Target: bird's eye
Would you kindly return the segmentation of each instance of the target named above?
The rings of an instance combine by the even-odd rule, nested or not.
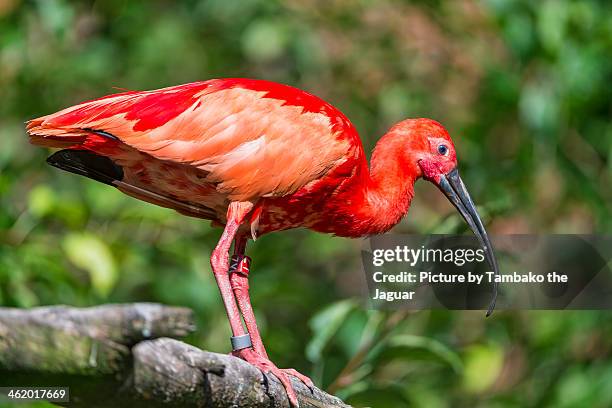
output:
[[[443,144],[440,144],[437,149],[439,154],[442,155],[447,155],[448,151],[449,150],[447,146]]]

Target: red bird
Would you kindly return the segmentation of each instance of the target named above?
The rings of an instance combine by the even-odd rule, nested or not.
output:
[[[414,192],[413,185],[421,177],[437,185],[458,210],[477,236],[496,274],[497,264],[486,232],[474,205],[458,173],[455,149],[448,133],[442,125],[431,119],[408,119],[394,125],[379,141],[372,155],[370,169],[356,129],[339,110],[317,97],[299,89],[268,81],[248,79],[215,79],[150,91],[121,93],[86,102],[28,122],[27,131],[33,144],[63,149],[46,160],[53,166],[103,182],[139,199],[176,210],[182,214],[209,220],[225,229],[211,257],[211,265],[225,305],[232,332],[233,354],[278,377],[285,387],[292,405],[297,405],[297,398],[288,376],[295,376],[311,387],[311,380],[292,369],[278,369],[269,359],[259,334],[248,294],[249,259],[245,254],[247,240],[271,232],[301,227],[345,237],[359,237],[387,232],[407,213]],[[232,241],[234,249],[230,264],[229,252]],[[488,314],[493,310],[497,287]]]

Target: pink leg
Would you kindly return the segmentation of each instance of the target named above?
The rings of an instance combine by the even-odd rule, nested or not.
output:
[[[227,216],[227,222],[222,235],[216,247],[213,251],[211,257],[211,266],[223,300],[230,324],[233,336],[242,336],[246,334],[243,327],[238,308],[233,294],[228,275],[228,267],[229,249],[233,240],[242,221],[252,208],[252,203],[236,203],[234,202],[229,205]]]
[[[288,376],[294,376],[303,382],[311,389],[314,385],[312,380],[293,369],[278,369],[269,359],[260,336],[251,304],[248,290],[249,288],[248,280],[250,263],[250,258],[244,255],[244,251],[246,246],[246,237],[239,237],[235,239],[234,248],[234,254],[232,258],[230,274],[230,282],[250,336],[253,347],[236,350],[232,354],[247,361],[259,368],[265,373],[270,372],[276,376],[286,388],[289,399],[293,406],[298,406],[297,397],[290,380]]]
[[[234,243],[234,252],[230,264],[230,283],[251,339],[254,350],[263,357],[268,358],[268,356],[259,333],[253,310],[250,302],[248,277],[249,277],[251,259],[244,254],[247,240],[245,237],[237,237]]]

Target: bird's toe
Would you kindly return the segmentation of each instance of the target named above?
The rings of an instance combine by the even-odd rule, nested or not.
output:
[[[292,407],[298,408],[299,404],[296,392],[291,381],[290,376],[295,377],[301,381],[312,391],[314,385],[312,381],[309,377],[305,376],[293,369],[279,369],[273,362],[257,353],[252,349],[243,349],[231,353],[236,357],[241,358],[259,369],[265,374],[273,374],[281,383],[287,392],[287,396]]]
[[[314,387],[314,383],[313,382],[309,377],[302,374],[296,370],[291,368],[286,368],[288,369],[281,369],[283,372],[291,376],[295,377],[305,384],[311,391],[312,392]]]

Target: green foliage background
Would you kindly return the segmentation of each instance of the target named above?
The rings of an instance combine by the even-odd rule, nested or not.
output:
[[[612,8],[607,1],[529,0],[444,1],[296,0],[119,1],[0,0],[0,305],[24,307],[59,303],[83,306],[111,302],[153,301],[192,307],[198,316],[198,331],[189,341],[206,349],[227,353],[229,329],[207,260],[220,232],[200,221],[136,201],[108,187],[49,168],[44,162],[48,152],[28,145],[22,122],[76,103],[124,89],[149,89],[217,77],[252,77],[280,81],[308,90],[335,104],[356,124],[368,151],[392,123],[406,117],[432,117],[444,123],[456,141],[463,175],[492,233],[610,233],[612,156]],[[360,242],[296,230],[264,237],[249,248],[253,263],[252,296],[264,338],[273,360],[281,367],[293,366],[356,406],[397,407],[603,407],[612,406],[612,318],[609,312],[498,312],[486,320],[481,312],[422,312],[406,315],[367,311],[358,303],[364,286],[359,259]],[[427,233],[464,231],[463,223],[434,187],[419,181],[411,212],[395,231]]]

